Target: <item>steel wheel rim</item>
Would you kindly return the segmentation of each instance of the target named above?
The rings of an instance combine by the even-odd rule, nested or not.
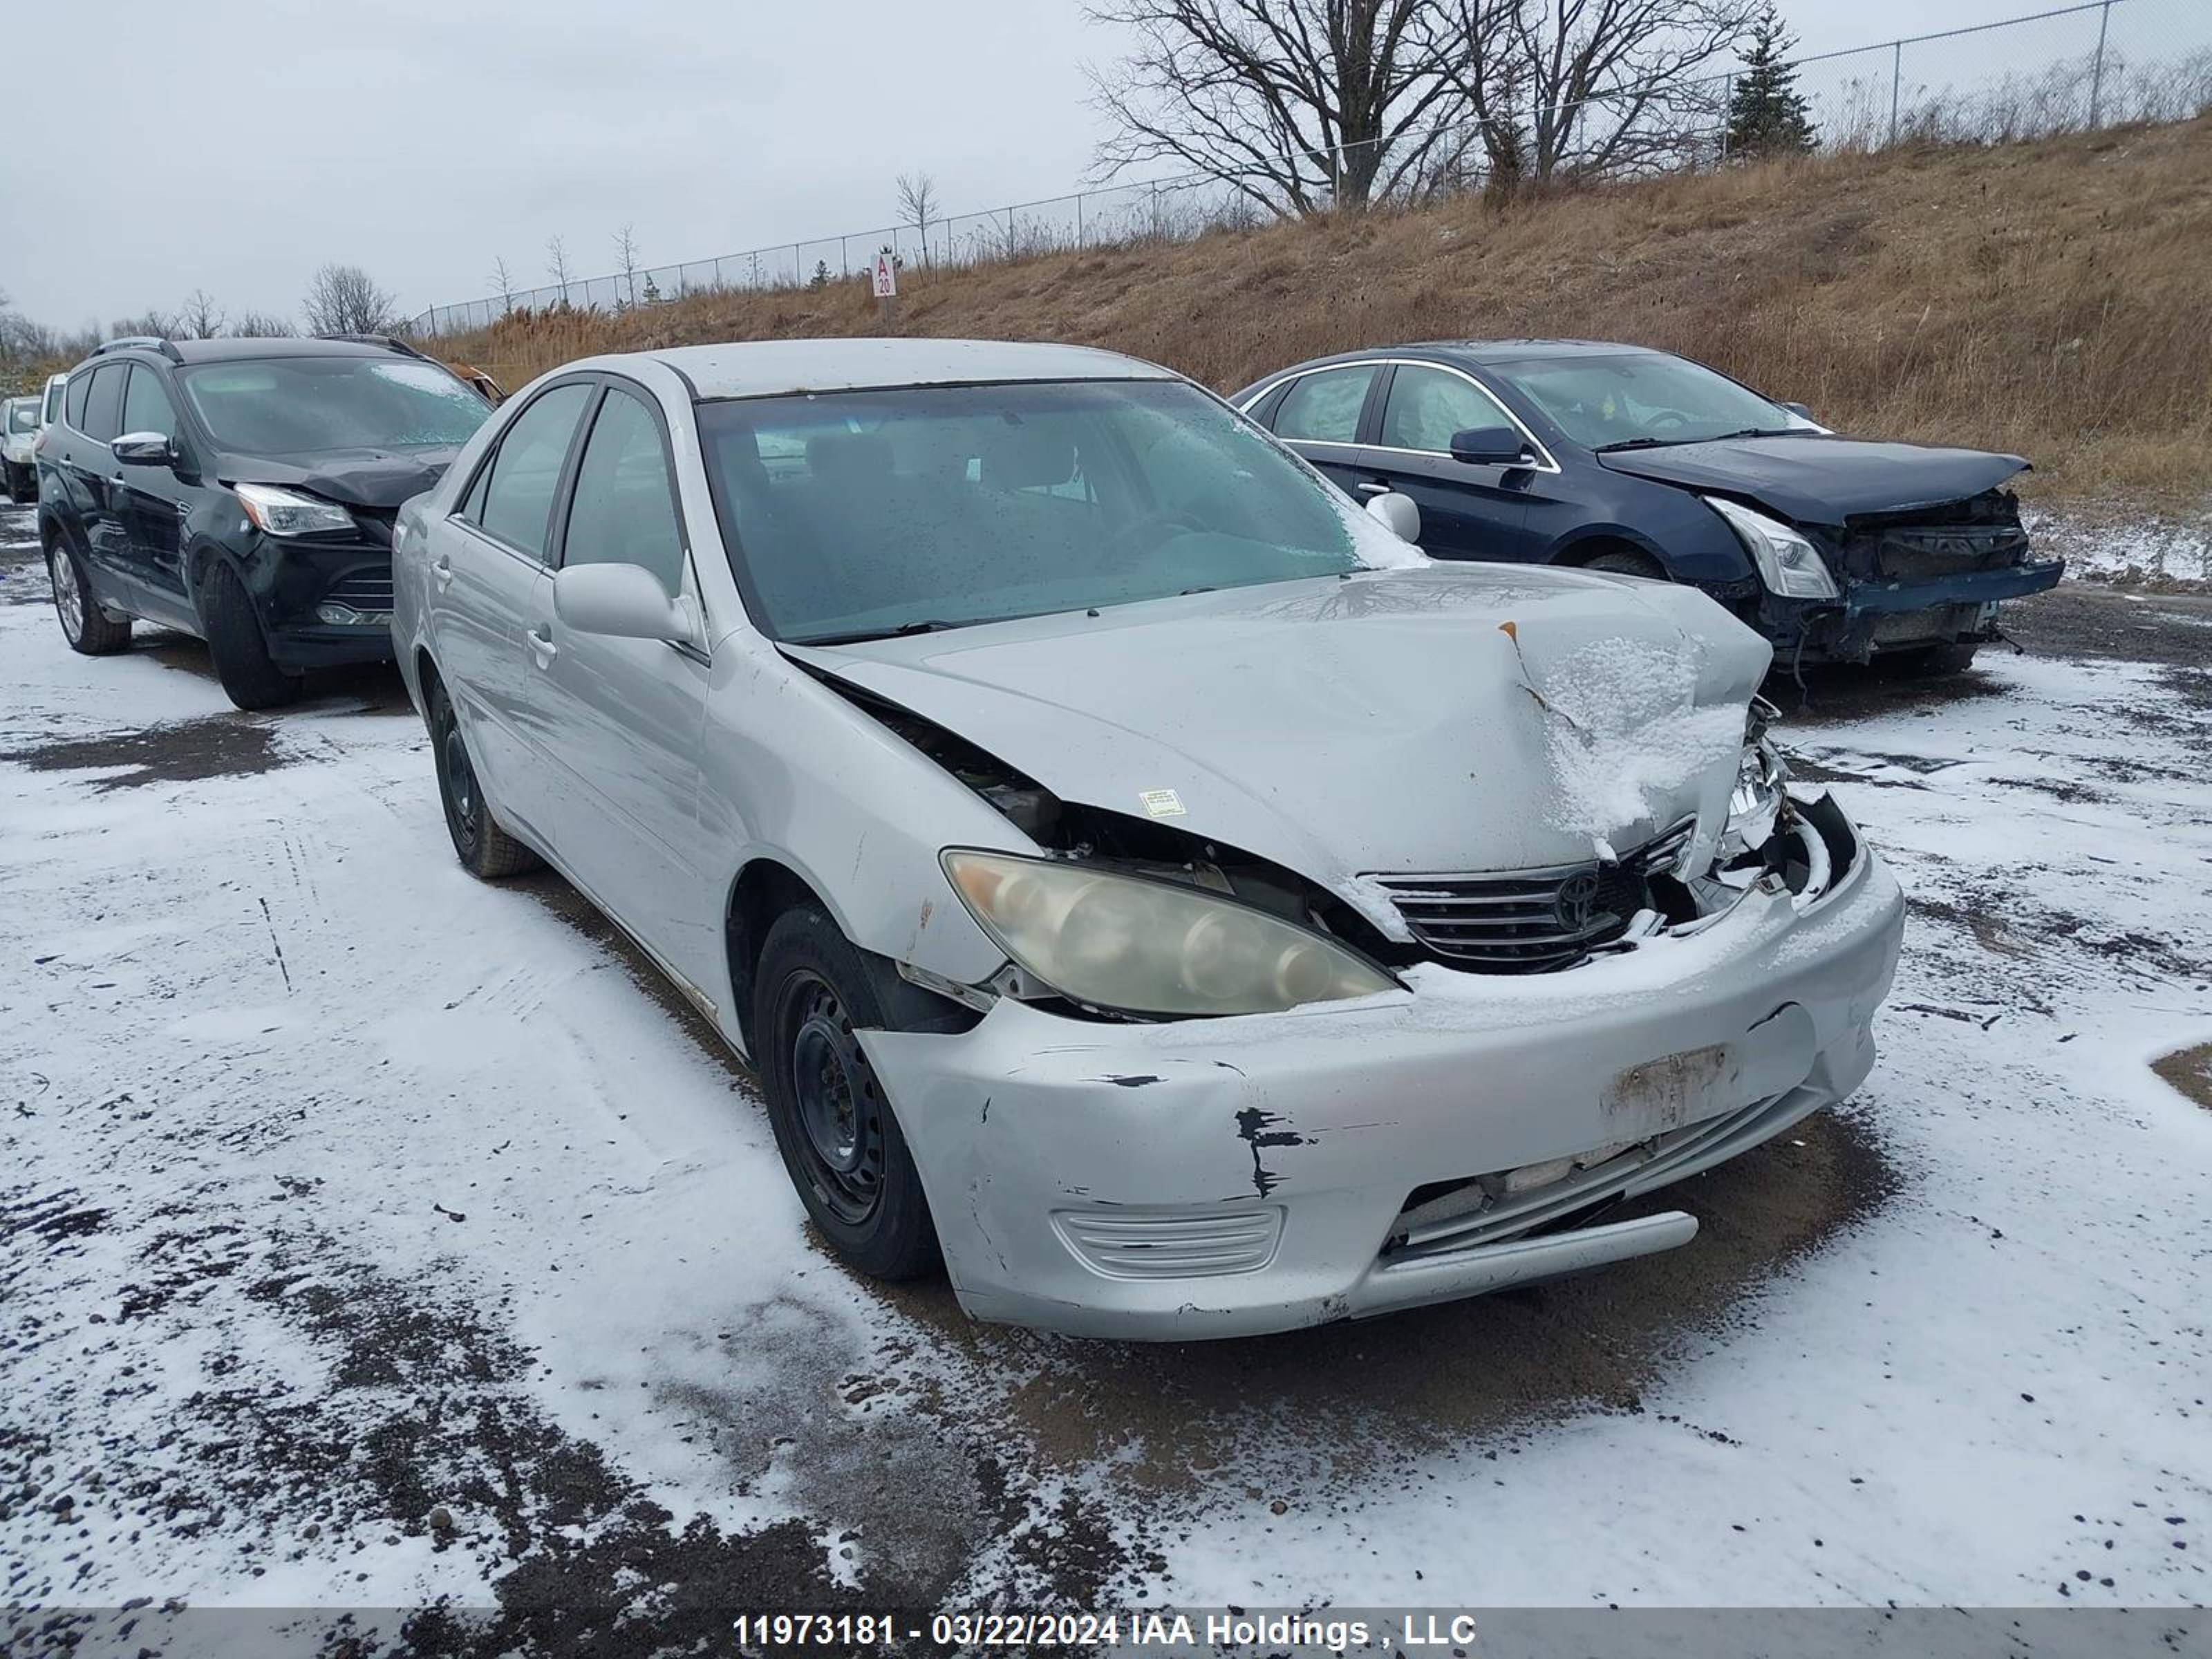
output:
[[[66,556],[58,550],[49,555],[50,579],[58,614],[66,636],[73,645],[81,639],[84,624],[84,604],[74,569]]]
[[[843,1223],[858,1225],[873,1214],[882,1194],[884,1152],[881,1094],[840,1000],[826,981],[811,974],[800,976],[789,1001],[795,1025],[790,1039],[791,1086],[800,1149],[811,1184],[825,1206]]]
[[[448,715],[441,744],[449,804],[456,825],[465,840],[473,842],[477,835],[480,806],[479,794],[472,768],[456,721]]]

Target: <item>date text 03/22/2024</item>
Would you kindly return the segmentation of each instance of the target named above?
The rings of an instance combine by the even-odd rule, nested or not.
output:
[[[1255,1644],[1288,1644],[1346,1653],[1371,1649],[1469,1649],[1477,1638],[1476,1620],[1465,1611],[1413,1610],[1376,1620],[1303,1613],[1265,1613],[1226,1610],[1206,1613],[933,1613],[923,1617],[888,1613],[750,1613],[732,1621],[740,1651],[785,1651],[814,1647],[846,1650],[927,1641],[934,1645],[980,1650],[1121,1645],[1164,1650],[1209,1650]]]

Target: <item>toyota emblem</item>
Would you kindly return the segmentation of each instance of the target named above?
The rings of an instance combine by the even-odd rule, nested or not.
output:
[[[1565,878],[1559,886],[1555,901],[1555,910],[1559,924],[1569,932],[1578,933],[1589,927],[1600,891],[1600,879],[1596,872],[1586,870],[1577,872]]]

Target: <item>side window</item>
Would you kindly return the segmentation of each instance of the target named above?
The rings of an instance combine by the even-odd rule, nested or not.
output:
[[[88,437],[103,443],[111,441],[120,434],[119,419],[124,381],[128,365],[112,362],[98,367],[92,376],[81,429]]]
[[[71,376],[66,383],[66,422],[71,428],[80,431],[83,429],[85,405],[91,379],[90,372],[80,371]]]
[[[173,405],[155,372],[140,364],[132,368],[125,396],[119,432],[127,433],[155,432],[173,439],[176,434],[176,417]]]
[[[1304,376],[1293,383],[1276,411],[1273,429],[1285,440],[1346,444],[1357,443],[1360,413],[1376,370],[1371,365],[1321,370]]]
[[[684,546],[668,462],[653,415],[637,397],[611,388],[591,428],[577,471],[562,557],[565,566],[599,562],[636,564],[652,572],[672,596],[681,590]]]
[[[52,424],[60,419],[66,381],[58,380],[47,387],[41,418],[42,424]]]
[[[1405,364],[1398,365],[1384,405],[1380,442],[1383,447],[1448,453],[1453,434],[1468,429],[1512,426],[1511,417],[1495,399],[1461,376],[1434,367]]]
[[[545,556],[553,501],[574,428],[595,387],[578,382],[556,387],[536,398],[503,433],[485,482],[480,481],[483,496],[474,519],[486,532],[541,559]]]

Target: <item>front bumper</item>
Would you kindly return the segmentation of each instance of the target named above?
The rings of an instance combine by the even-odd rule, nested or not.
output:
[[[1755,625],[1775,643],[1778,663],[1864,662],[1887,650],[1995,639],[1994,606],[2001,601],[2047,590],[2062,580],[2064,562],[2054,559],[1936,578],[1904,580],[1844,577],[1837,600],[1807,600],[1760,592]]]
[[[289,672],[392,660],[392,565],[389,548],[369,541],[262,538],[244,562],[245,583],[260,611],[271,659],[282,671]]]
[[[1661,1187],[1754,1146],[1858,1086],[1873,1064],[1870,1021],[1894,973],[1904,906],[1897,883],[1863,842],[1848,871],[1802,912],[1786,894],[1752,893],[1706,929],[1547,975],[1493,976],[1418,968],[1407,991],[1329,1008],[1220,1020],[1117,1026],[1066,1018],[1006,998],[959,1035],[870,1031],[863,1039],[916,1156],[954,1288],[972,1316],[1095,1336],[1170,1340],[1258,1334],[1478,1294],[1686,1243],[1696,1224],[1679,1212],[1590,1228],[1572,1224],[1595,1204]],[[1496,1224],[1407,1225],[1409,1200],[1423,1190],[1626,1145],[1638,1149],[1504,1201]]]

